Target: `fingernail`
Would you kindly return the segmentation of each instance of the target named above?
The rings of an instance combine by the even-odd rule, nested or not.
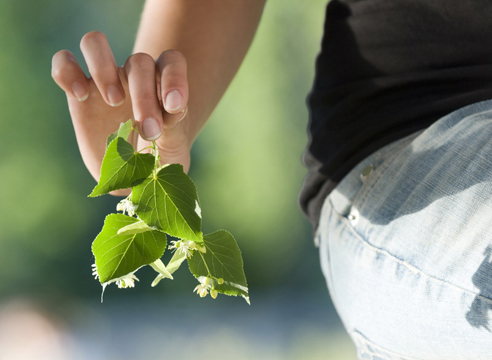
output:
[[[75,97],[80,101],[84,101],[88,98],[89,94],[89,93],[80,82],[74,82],[72,85],[72,90]]]
[[[158,122],[153,118],[146,118],[142,123],[142,131],[145,138],[147,140],[151,141],[156,139],[161,136],[161,131]]]
[[[179,109],[182,105],[182,98],[180,93],[176,90],[173,90],[167,94],[165,101],[165,106],[166,110],[170,111],[174,111]]]
[[[112,85],[108,87],[107,93],[110,104],[115,107],[120,105],[123,104],[124,100],[124,96],[119,88],[113,85]]]

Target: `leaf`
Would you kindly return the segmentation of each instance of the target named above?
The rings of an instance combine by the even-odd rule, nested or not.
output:
[[[175,272],[186,259],[186,254],[183,252],[176,251],[173,256],[169,262],[167,266],[167,269],[171,274]]]
[[[172,275],[180,266],[186,259],[186,254],[182,252],[176,251],[167,266],[164,266],[164,264],[160,263],[165,268],[165,272],[158,268],[153,267],[159,274],[153,282],[151,286],[155,287],[162,279],[167,278],[173,279]]]
[[[157,259],[154,263],[150,264],[150,265],[155,271],[159,273],[158,277],[173,279],[171,272],[169,272],[165,265],[163,263],[161,259]],[[152,286],[156,286],[153,284],[157,281],[154,281],[152,285]]]
[[[118,235],[118,230],[139,221],[138,219],[121,214],[111,214],[106,217],[103,228],[92,244],[92,251],[95,257],[97,270],[101,284],[123,277],[135,271],[141,267],[154,262],[162,256],[165,250],[167,243],[167,239],[165,234],[159,231],[154,230],[136,234]]]
[[[137,182],[147,177],[151,174],[154,167],[155,157],[150,154],[141,154],[135,151],[132,145],[122,138],[117,136],[110,144],[106,151],[101,168],[101,177],[98,184],[93,190],[89,197],[94,197],[106,194],[114,190],[125,189],[132,186]]]
[[[203,241],[203,235],[201,231],[201,218],[197,210],[198,198],[195,186],[191,179],[184,173],[181,165],[177,164],[172,164],[161,167],[156,176],[147,178],[143,182],[132,189],[131,201],[136,205],[136,215],[151,227],[155,227],[169,234],[178,238],[199,242]]]
[[[106,141],[106,149],[108,148],[110,144],[115,138],[120,137],[127,141],[130,134],[133,128],[132,127],[132,122],[133,121],[129,120],[128,121],[120,123],[118,130],[113,133],[109,135]]]
[[[213,284],[214,289],[223,294],[236,296],[241,295],[249,304],[249,299],[247,283],[243,268],[243,262],[240,250],[232,234],[224,230],[220,230],[204,236],[203,241],[207,252],[195,251],[192,257],[187,261],[191,272],[196,278],[205,277],[214,279]],[[221,285],[219,280],[224,279]]]
[[[149,265],[159,274],[157,276],[152,283],[151,286],[154,287],[163,279],[166,278],[173,279],[172,273],[169,271],[160,259],[158,259],[153,263]]]
[[[118,230],[117,234],[119,235],[123,235],[136,234],[154,230],[158,230],[157,229],[149,227],[146,223],[140,220],[140,221],[133,223],[122,228]]]

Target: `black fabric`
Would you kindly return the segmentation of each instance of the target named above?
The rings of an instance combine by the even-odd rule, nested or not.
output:
[[[492,98],[492,0],[333,0],[328,3],[321,50],[316,62],[316,76],[308,101],[310,111],[309,144],[303,159],[309,170],[300,195],[301,206],[316,229],[324,199],[356,164],[378,149],[396,140],[429,126],[439,118],[466,105]]]

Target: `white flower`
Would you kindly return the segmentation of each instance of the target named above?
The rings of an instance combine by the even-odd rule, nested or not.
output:
[[[97,267],[95,263],[91,265],[92,269],[92,274],[96,280],[99,278],[98,272],[97,271]]]
[[[197,286],[196,286],[194,290],[194,292],[196,291],[200,296],[201,297],[205,297],[208,293],[208,289],[206,285],[201,284]]]
[[[178,241],[171,241],[172,245],[169,246],[169,249],[174,249],[180,254],[184,254],[187,258],[191,258],[192,254],[193,256],[193,251],[197,249],[196,243],[194,241],[184,240],[180,240]]]
[[[214,287],[215,281],[214,279],[207,277],[201,276],[197,279],[200,281],[200,285],[197,285],[193,291],[197,293],[200,297],[204,297],[208,294],[209,290],[211,295],[213,299],[216,299],[218,292]]]
[[[119,279],[116,282],[118,288],[131,288],[135,287],[135,282],[133,281],[139,281],[139,279],[133,274],[135,273],[131,273]]]
[[[118,203],[117,208],[116,206],[117,211],[122,211],[124,215],[125,211],[129,216],[133,216],[137,207],[132,201],[127,198],[125,198]]]

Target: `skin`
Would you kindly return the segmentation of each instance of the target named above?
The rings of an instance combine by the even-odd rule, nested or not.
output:
[[[181,163],[187,172],[190,165],[190,149],[196,137],[214,109],[236,73],[251,43],[262,13],[265,0],[236,0],[232,1],[216,0],[199,1],[193,0],[147,0],[142,16],[133,53],[121,67],[117,65],[106,36],[100,32],[94,31],[84,35],[80,44],[84,59],[90,72],[89,79],[85,76],[73,54],[67,50],[58,51],[52,58],[52,78],[65,92],[79,147],[84,163],[94,178],[99,181],[101,164],[105,150],[105,141],[108,135],[116,130],[121,122],[132,118],[140,133],[129,141],[139,150],[151,145],[149,140],[155,140],[163,163]],[[130,190],[121,190],[111,193],[115,195],[128,195]],[[148,126],[152,122],[154,118],[154,128]]]

